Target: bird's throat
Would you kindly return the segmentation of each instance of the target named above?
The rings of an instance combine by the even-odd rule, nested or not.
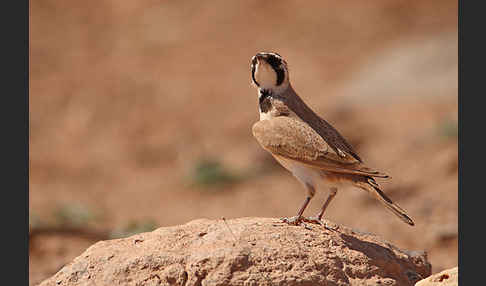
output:
[[[270,90],[266,89],[260,89],[259,92],[259,107],[260,113],[265,113],[269,112],[272,107],[271,100],[271,98],[272,94]]]

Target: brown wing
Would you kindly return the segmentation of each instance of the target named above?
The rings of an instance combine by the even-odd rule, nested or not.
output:
[[[330,124],[319,116],[309,107],[305,103],[291,87],[286,90],[285,94],[278,96],[274,96],[280,99],[300,118],[307,122],[311,128],[315,130],[326,142],[333,150],[343,157],[347,154],[362,162],[361,159],[353,148],[337,130]]]
[[[283,116],[280,116],[269,120],[263,120],[256,123],[252,126],[253,135],[264,149],[274,154],[303,163],[311,167],[334,172],[355,174],[379,177],[387,177],[387,175],[366,167],[362,163],[352,156],[343,152],[339,156],[320,135],[307,124],[299,120]]]

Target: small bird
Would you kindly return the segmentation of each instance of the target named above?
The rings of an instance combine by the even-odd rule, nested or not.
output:
[[[288,224],[297,225],[304,221],[323,225],[322,217],[327,207],[337,193],[338,187],[349,185],[357,187],[366,191],[375,197],[404,222],[413,226],[413,222],[406,212],[385,195],[374,178],[388,178],[389,176],[383,173],[365,166],[362,160],[353,148],[336,129],[314,112],[297,94],[290,83],[287,63],[279,54],[272,52],[259,52],[251,60],[251,71],[252,81],[258,91],[260,120],[253,125],[252,132],[259,144],[275,158],[279,163],[293,174],[303,185],[307,191],[306,197],[296,216],[281,219]],[[329,187],[330,193],[316,217],[304,218],[303,213],[316,191],[317,183],[324,183]]]

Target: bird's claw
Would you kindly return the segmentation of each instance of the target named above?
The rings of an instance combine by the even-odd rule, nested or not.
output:
[[[323,221],[316,217],[312,217],[306,218],[304,217],[302,220],[309,223],[312,223],[320,225],[325,225],[325,223]]]
[[[332,230],[336,230],[336,227],[330,227],[328,223],[323,221],[317,217],[311,217],[307,218],[303,218],[303,221],[309,223],[317,224],[324,227],[325,229]]]
[[[281,221],[290,225],[299,225],[304,219],[304,217],[300,216],[294,216],[292,217],[286,217],[280,218]]]

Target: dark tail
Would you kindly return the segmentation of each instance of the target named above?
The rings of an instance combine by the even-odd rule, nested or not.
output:
[[[413,221],[406,213],[406,212],[385,195],[376,182],[372,177],[365,177],[363,181],[356,182],[356,185],[361,188],[373,195],[399,218],[406,223],[412,226],[415,225]]]

